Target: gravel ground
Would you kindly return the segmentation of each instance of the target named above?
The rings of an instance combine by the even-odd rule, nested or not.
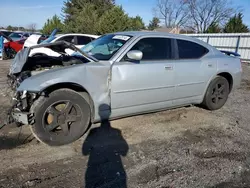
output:
[[[4,127],[0,132],[0,156],[1,160],[0,171],[0,187],[67,187],[76,188],[80,187],[91,188],[117,188],[121,187],[136,188],[162,188],[211,187],[226,188],[230,187],[237,188],[250,187],[250,115],[250,66],[243,65],[244,74],[241,88],[231,94],[227,103],[222,109],[212,112],[196,107],[189,107],[121,119],[115,121],[94,125],[83,138],[70,145],[56,148],[46,146],[36,141],[31,134],[28,125],[18,129],[12,125]],[[0,123],[4,120],[9,104],[4,77],[9,62],[2,61],[0,65],[0,88],[1,92]]]

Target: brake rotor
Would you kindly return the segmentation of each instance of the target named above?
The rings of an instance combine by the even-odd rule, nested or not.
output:
[[[55,109],[59,111],[63,111],[65,109],[66,105],[67,104],[59,104],[55,106]],[[51,114],[49,113],[47,117],[47,121],[48,125],[49,125],[53,122],[54,118],[53,114]]]

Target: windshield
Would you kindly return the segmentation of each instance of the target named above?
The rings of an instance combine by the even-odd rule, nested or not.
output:
[[[22,33],[12,33],[8,36],[13,39],[18,39],[22,37]]]
[[[99,60],[109,60],[131,37],[132,36],[122,35],[108,34],[110,35],[105,35],[89,43],[85,46],[81,48],[81,50]],[[79,55],[79,53],[75,53],[72,55]]]

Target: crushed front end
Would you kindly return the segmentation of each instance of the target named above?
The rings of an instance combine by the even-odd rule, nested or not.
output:
[[[16,77],[12,75],[12,76],[8,75],[8,82],[9,86],[12,90],[11,98],[12,104],[12,105],[8,113],[8,117],[7,124],[14,123],[14,122],[19,126],[29,124],[33,124],[33,115],[34,114],[30,113],[30,109],[33,103],[37,98],[38,94],[26,91],[17,91],[18,86],[19,86],[22,81],[29,77],[26,72],[23,76]]]
[[[22,91],[24,92],[16,92],[15,96],[13,98],[13,103],[9,113],[9,118],[8,118],[10,122],[7,123],[15,122],[19,124],[17,125],[23,125],[32,124],[34,123],[32,118],[33,116],[33,114],[29,111],[32,104],[36,97],[36,94],[32,93],[28,93],[27,91]]]
[[[13,102],[11,109],[9,110],[7,123],[11,123],[15,122],[19,125],[28,124],[34,124],[33,120],[34,114],[32,114],[31,108],[35,101],[42,95],[44,95],[43,91],[33,89],[27,80],[31,80],[31,77],[33,77],[33,88],[40,84],[38,78],[36,83],[35,79],[39,74],[43,73],[52,69],[59,69],[65,67],[69,67],[73,65],[83,64],[91,61],[83,55],[85,54],[73,45],[69,43],[62,41],[53,43],[49,44],[42,44],[23,49],[17,53],[10,66],[8,76],[8,84],[12,91],[11,97]],[[32,49],[40,48],[43,47],[49,48],[54,51],[62,55],[59,57],[46,56],[42,56],[30,57],[29,55]],[[72,50],[79,51],[83,56],[70,56],[63,52],[68,48]],[[20,88],[23,84],[23,86],[20,90]],[[48,78],[45,76],[46,80]]]
[[[27,61],[28,57],[28,49],[24,49],[26,50],[23,50],[18,53],[10,66],[10,68],[9,72],[7,76],[7,81],[8,87],[12,90],[9,94],[11,99],[12,104],[11,107],[8,112],[7,124],[14,123],[15,123],[19,126],[32,123],[32,115],[29,111],[31,106],[36,98],[36,94],[30,93],[27,91],[17,91],[17,89],[24,80],[32,76],[32,74],[30,70],[24,70],[23,72],[23,67]]]

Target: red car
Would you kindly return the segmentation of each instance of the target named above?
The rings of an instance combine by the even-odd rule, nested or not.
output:
[[[17,41],[13,41],[11,38],[4,34],[5,33],[0,32],[0,36],[2,36],[7,40],[9,41],[7,42],[5,42],[4,45],[5,58],[6,58],[10,59],[15,57],[16,53],[22,49],[25,41],[27,39],[22,39]]]

